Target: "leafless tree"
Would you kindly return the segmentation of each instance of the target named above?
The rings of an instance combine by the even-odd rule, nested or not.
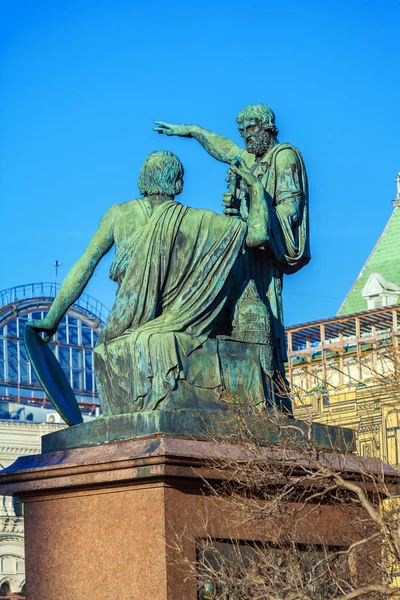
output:
[[[400,502],[396,501],[400,490],[398,473],[378,458],[358,458],[351,449],[338,448],[336,439],[330,440],[330,449],[322,448],[315,438],[315,427],[311,419],[302,422],[286,417],[278,410],[265,411],[256,406],[228,399],[231,434],[213,432],[208,441],[218,449],[208,463],[208,467],[219,475],[204,480],[205,493],[229,503],[232,519],[240,520],[241,526],[256,522],[262,524],[268,533],[263,539],[250,540],[216,539],[207,534],[198,542],[197,562],[187,564],[189,576],[198,579],[199,600],[351,600],[355,598],[378,599],[400,596],[400,549],[399,532]],[[315,531],[311,542],[300,542],[309,520],[327,506],[335,508],[335,515],[341,514],[350,524],[339,545],[328,545],[321,526],[319,538]],[[176,539],[176,550],[182,549],[181,541]],[[234,456],[229,450],[234,445],[236,449]]]

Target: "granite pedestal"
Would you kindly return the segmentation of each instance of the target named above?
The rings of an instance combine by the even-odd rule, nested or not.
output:
[[[0,475],[0,494],[14,494],[23,501],[25,508],[27,600],[70,600],[81,597],[90,600],[197,600],[197,585],[195,579],[189,576],[186,560],[195,561],[197,540],[208,534],[217,539],[274,540],[274,522],[264,523],[235,519],[227,500],[215,498],[205,493],[204,480],[216,480],[220,477],[205,459],[223,455],[229,458],[241,458],[243,450],[239,445],[169,436],[152,437],[114,442],[105,445],[63,450],[21,458]],[[349,532],[358,515],[356,508],[324,504],[304,506],[298,526],[298,543],[324,543],[333,546],[346,546],[349,542]],[[356,468],[357,460],[349,455],[346,459],[347,469]]]

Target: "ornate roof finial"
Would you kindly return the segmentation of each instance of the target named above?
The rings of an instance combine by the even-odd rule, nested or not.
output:
[[[394,199],[392,203],[395,207],[400,206],[400,172],[399,172],[396,177],[397,193],[396,198]]]

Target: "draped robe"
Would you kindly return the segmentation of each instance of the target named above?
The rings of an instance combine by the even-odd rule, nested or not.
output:
[[[258,164],[254,164],[254,156],[244,151],[240,153],[254,174],[258,177],[264,188],[269,209],[268,213],[269,225],[269,241],[260,248],[248,248],[235,265],[233,276],[236,288],[232,290],[230,301],[231,306],[235,306],[248,281],[253,280],[256,286],[260,300],[266,305],[271,317],[274,342],[274,356],[275,368],[285,381],[284,361],[287,361],[282,295],[283,281],[283,274],[291,274],[296,272],[310,261],[308,198],[308,183],[304,162],[298,149],[288,143],[278,143],[270,149]]]
[[[110,277],[119,283],[116,300],[95,349],[96,369],[99,395],[105,416],[158,408],[164,399],[176,387],[178,379],[185,379],[185,360],[198,348],[205,343],[226,301],[229,291],[231,270],[244,245],[247,226],[242,220],[225,218],[210,211],[187,208],[174,201],[166,201],[154,209],[144,225],[132,228],[131,234],[117,243],[115,258],[111,267]]]

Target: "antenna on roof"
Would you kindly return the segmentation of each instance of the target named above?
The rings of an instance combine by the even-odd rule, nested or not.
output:
[[[57,260],[54,262],[55,274],[55,294],[54,294],[56,297],[57,290],[57,286],[58,270],[62,263]]]
[[[396,197],[393,201],[392,204],[396,207],[400,206],[400,172],[399,172],[396,177],[397,193]]]

